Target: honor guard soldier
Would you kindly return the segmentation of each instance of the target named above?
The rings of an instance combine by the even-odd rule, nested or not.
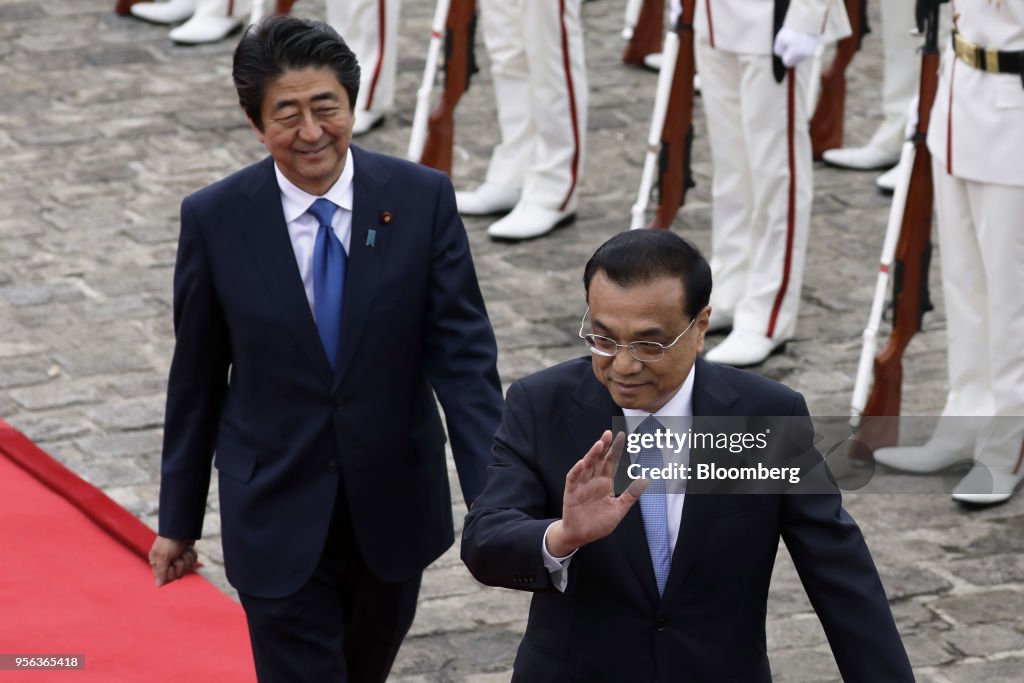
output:
[[[696,23],[698,60],[714,170],[712,188],[712,266],[715,282],[711,330],[733,329],[726,339],[707,354],[707,360],[738,366],[760,364],[795,333],[813,193],[812,160],[806,99],[810,68],[807,62],[821,40],[835,40],[851,33],[844,6],[840,0],[723,0],[697,3]]]
[[[479,0],[484,42],[490,59],[501,141],[494,149],[484,183],[472,191],[457,193],[458,211],[465,216],[510,213],[487,228],[489,236],[500,240],[522,240],[540,236],[575,219],[579,186],[583,165],[587,108],[587,84],[579,0]]]
[[[943,287],[947,318],[949,391],[938,429],[924,446],[880,449],[874,456],[882,464],[913,472],[937,471],[960,461],[973,459],[973,467],[953,490],[953,499],[966,503],[991,504],[1008,500],[1024,478],[1024,298],[1019,293],[1024,277],[1024,164],[1024,4],[1018,0],[956,0],[953,4],[953,36],[942,57],[940,79],[927,140],[932,159]]]

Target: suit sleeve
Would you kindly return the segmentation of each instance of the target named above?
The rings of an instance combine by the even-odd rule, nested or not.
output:
[[[497,350],[493,329],[487,315],[477,278],[465,229],[456,211],[454,193],[448,177],[441,176],[431,249],[431,270],[427,306],[427,374],[444,410],[449,437],[463,495],[467,505],[471,505],[483,488],[487,466],[490,462],[490,447],[501,416],[501,387],[496,366]]]
[[[860,529],[842,506],[840,494],[783,494],[783,537],[807,594],[824,628],[844,681],[848,683],[870,683],[876,681],[895,683],[913,683],[914,677],[900,635],[897,629],[880,579]],[[808,416],[806,404],[801,396],[797,396],[791,415]]]
[[[161,474],[159,517],[159,534],[170,538],[195,539],[200,538],[211,474],[211,466],[222,400],[227,386],[230,355],[226,325],[213,282],[202,236],[190,203],[187,198],[181,205],[181,227],[174,279],[174,310],[175,346],[168,382]]]
[[[490,465],[486,487],[471,509],[465,521],[460,555],[476,580],[487,585],[531,591],[555,590],[551,575],[543,561],[542,545],[546,529],[556,519],[544,516],[550,505],[549,495],[537,466],[535,427],[526,393],[518,382],[509,387],[502,422],[494,439],[494,462]]]

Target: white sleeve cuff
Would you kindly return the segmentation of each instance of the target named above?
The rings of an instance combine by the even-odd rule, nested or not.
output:
[[[551,527],[549,525],[542,540],[542,556],[544,564],[551,575],[552,582],[558,591],[564,592],[568,582],[568,568],[572,558],[577,551],[575,550],[567,556],[557,558],[551,555],[547,548],[546,542],[547,534]]]

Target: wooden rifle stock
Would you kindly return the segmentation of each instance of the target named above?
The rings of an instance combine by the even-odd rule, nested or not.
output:
[[[643,67],[645,55],[656,53],[662,51],[662,36],[664,28],[664,0],[644,0],[632,35],[623,51],[622,62]]]
[[[693,136],[692,116],[694,92],[693,85],[695,73],[695,53],[694,32],[692,23],[695,11],[695,0],[683,0],[683,10],[676,29],[679,40],[678,54],[661,141],[662,145],[659,157],[657,186],[659,195],[659,202],[650,227],[666,229],[670,227],[679,209],[684,204],[686,191],[695,185],[692,177],[691,162],[691,151]]]
[[[446,27],[444,72],[446,77],[440,101],[431,111],[428,121],[428,132],[421,160],[423,164],[451,175],[454,138],[454,111],[463,93],[468,89],[471,76],[478,71],[473,50],[474,44],[476,19],[475,0],[451,0]]]
[[[820,82],[820,93],[817,106],[811,121],[810,129],[813,158],[819,160],[825,150],[841,147],[843,138],[843,124],[845,112],[846,80],[845,72],[857,51],[859,51],[863,37],[868,31],[866,12],[866,0],[846,0],[845,4],[852,31],[851,35],[837,43],[834,59],[827,69],[823,71]]]
[[[869,419],[862,422],[858,439],[872,450],[882,447],[896,445],[898,441],[898,421],[892,417],[900,414],[902,380],[903,376],[902,356],[913,335],[919,331],[924,313],[932,309],[928,287],[928,273],[931,255],[931,236],[933,201],[932,161],[926,143],[931,109],[938,83],[937,8],[928,29],[928,37],[923,51],[918,107],[918,124],[913,140],[915,152],[899,239],[896,246],[893,273],[893,327],[886,346],[875,358],[873,384],[862,415]]]
[[[115,6],[114,10],[116,14],[123,15],[130,15],[130,7],[137,2],[142,0],[117,0]]]

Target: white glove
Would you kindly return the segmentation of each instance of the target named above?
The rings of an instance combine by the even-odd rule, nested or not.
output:
[[[820,41],[820,36],[806,33],[782,26],[775,38],[773,49],[774,54],[780,57],[784,65],[788,68],[793,67],[814,54]]]
[[[670,5],[670,21],[669,26],[674,27],[683,14],[683,9],[681,0],[671,0]]]
[[[906,122],[904,130],[904,140],[912,140],[917,131],[918,120],[919,94],[915,93],[909,102],[906,114]]]

